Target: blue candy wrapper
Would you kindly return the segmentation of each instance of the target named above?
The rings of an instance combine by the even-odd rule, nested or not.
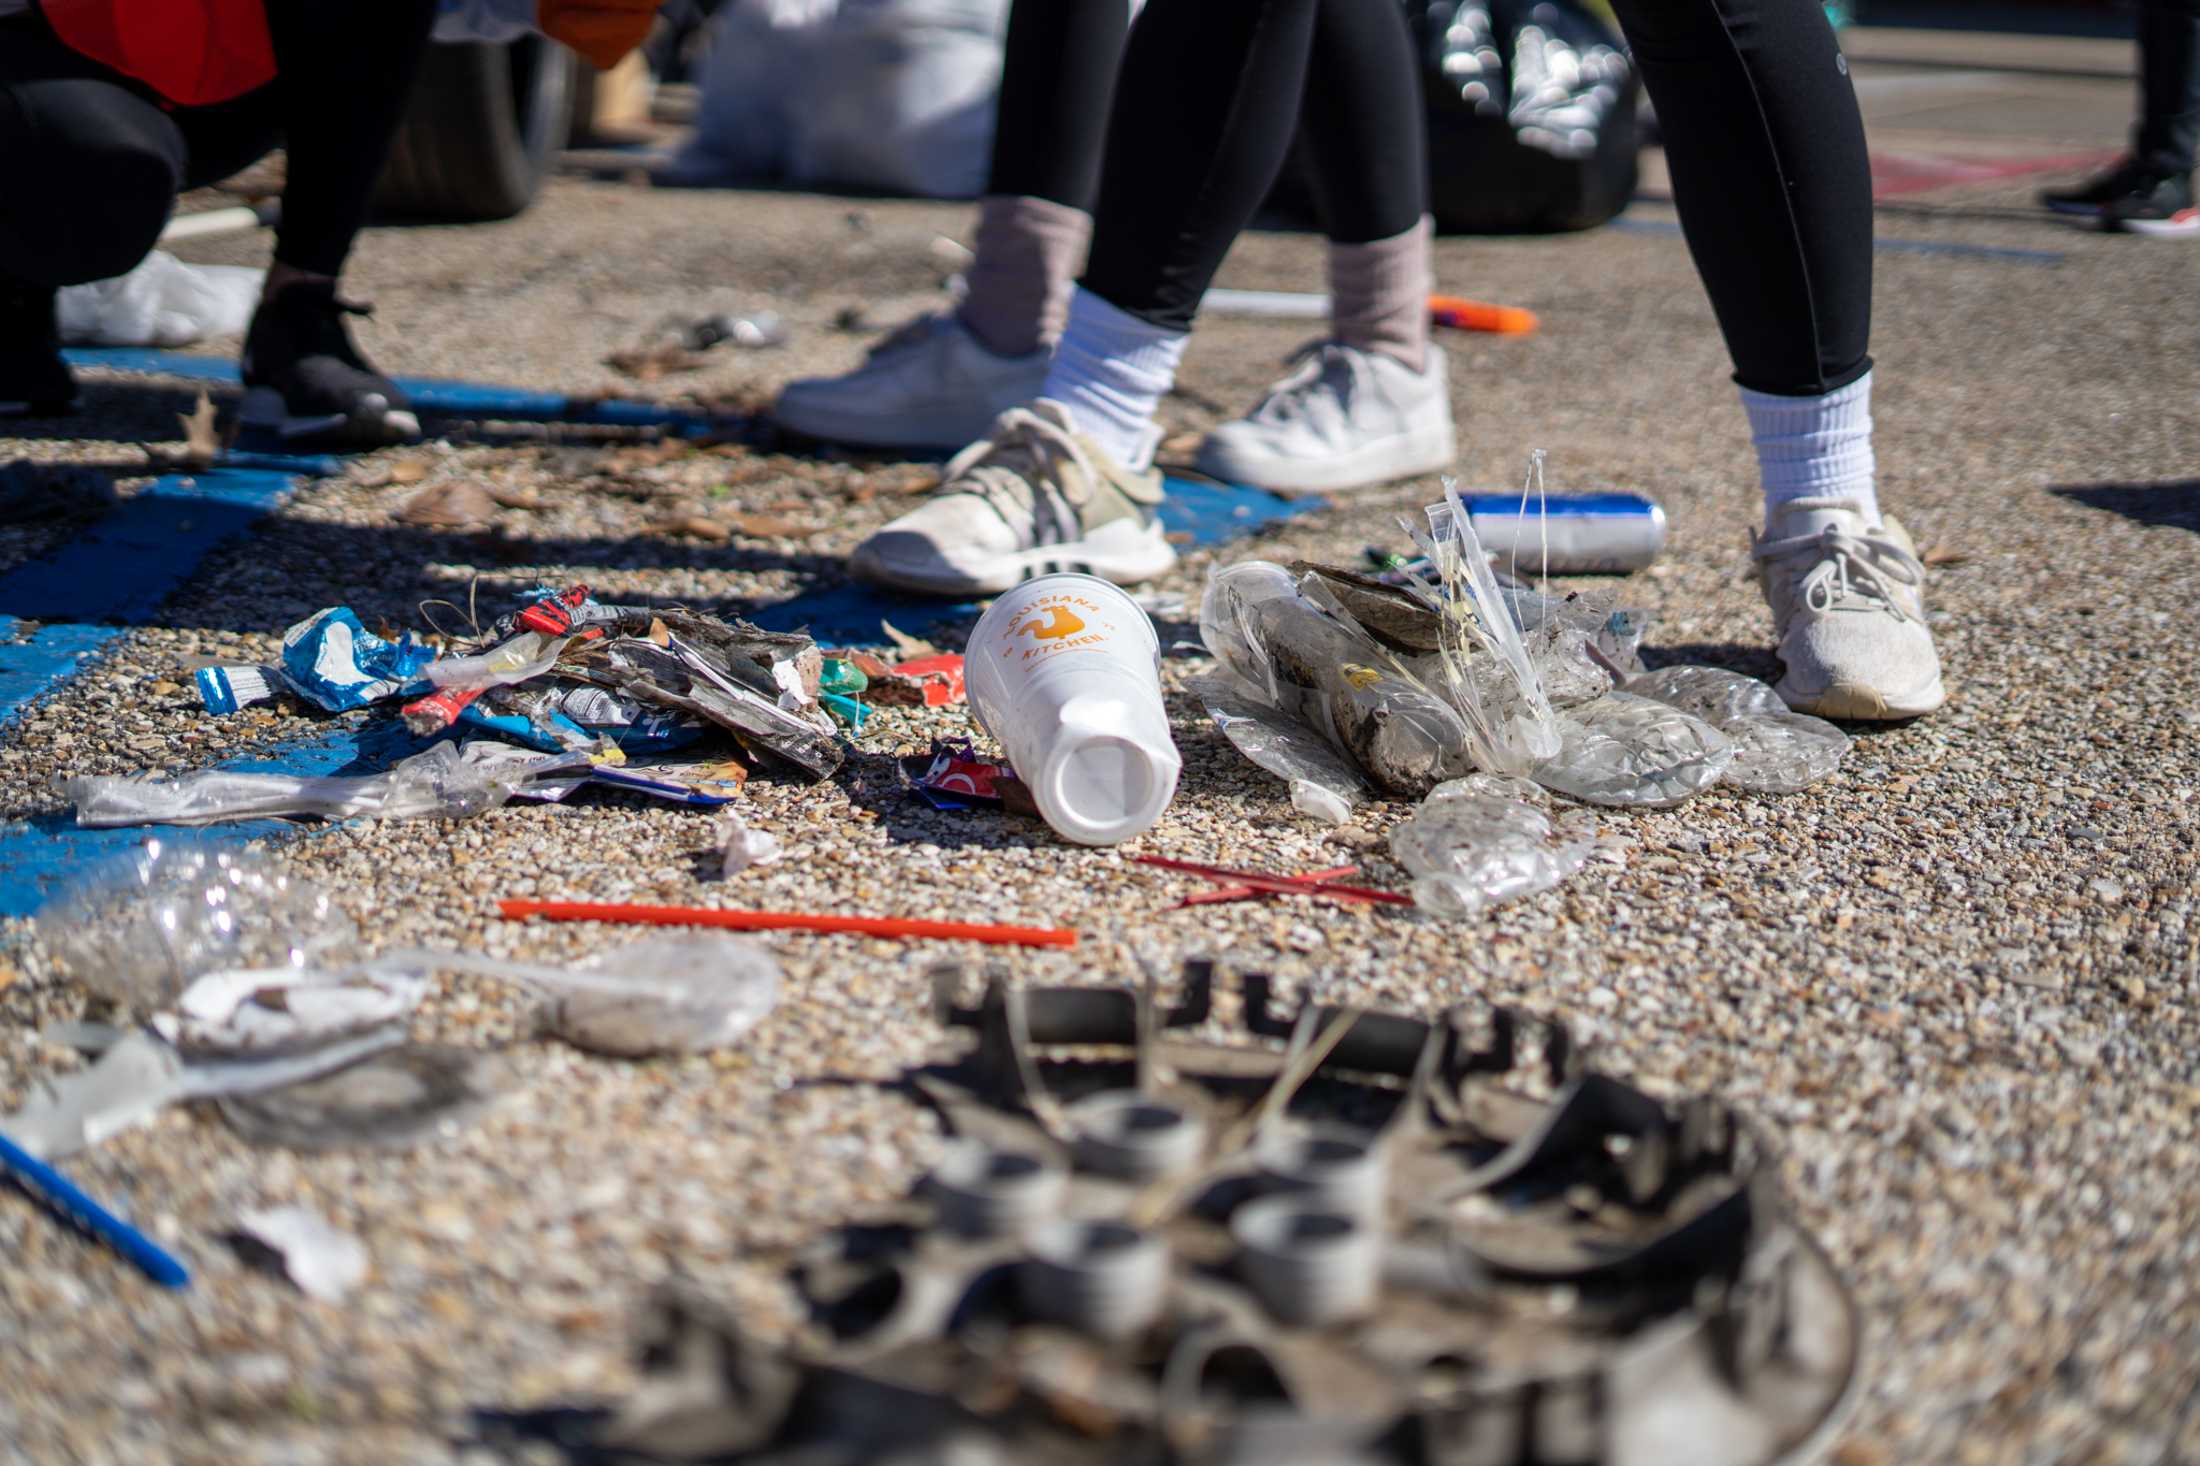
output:
[[[394,644],[366,630],[355,613],[345,606],[326,609],[293,627],[284,636],[281,668],[285,681],[302,696],[330,711],[346,711],[393,697],[423,692],[431,686],[420,674],[437,655],[432,649],[415,642],[409,633]]]

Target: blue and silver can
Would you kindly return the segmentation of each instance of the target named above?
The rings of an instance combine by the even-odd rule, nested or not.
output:
[[[1658,558],[1666,538],[1666,517],[1660,505],[1635,494],[1556,496],[1523,502],[1517,495],[1468,495],[1462,498],[1477,537],[1501,569],[1529,575],[1544,574],[1546,546],[1548,574],[1622,574],[1641,570]]]

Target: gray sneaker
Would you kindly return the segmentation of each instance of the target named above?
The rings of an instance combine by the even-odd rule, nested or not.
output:
[[[1752,551],[1762,589],[1773,613],[1784,674],[1775,689],[1792,709],[1824,717],[1872,721],[1905,719],[1933,712],[1946,700],[1940,665],[1923,610],[1924,568],[1905,529],[1893,518],[1869,528],[1849,500],[1828,498],[1790,501],[1762,534],[1753,535]]]

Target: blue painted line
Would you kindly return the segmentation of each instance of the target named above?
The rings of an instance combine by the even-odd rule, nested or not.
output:
[[[1873,247],[1880,252],[1998,260],[2015,263],[2060,265],[2068,258],[2063,252],[1980,245],[1948,241],[1927,241],[1875,238]],[[1621,217],[1611,221],[1608,227],[1624,232],[1646,235],[1680,236],[1683,231],[1678,221]]]
[[[73,812],[65,811],[0,824],[0,917],[30,916],[68,881],[103,862],[122,856],[148,839],[238,845],[261,839],[289,837],[328,827],[274,819],[239,821],[208,827],[150,825],[88,830],[75,825]],[[427,746],[429,740],[415,739],[395,720],[384,716],[370,721],[351,720],[309,737],[277,743],[255,753],[225,761],[216,767],[235,772],[274,772],[304,777],[371,774]]]
[[[691,434],[719,431],[736,432],[747,426],[747,418],[713,416],[704,412],[657,403],[571,396],[528,389],[399,376],[393,379],[408,394],[417,412],[430,416],[486,420],[639,428],[663,428]],[[210,384],[239,385],[237,364],[227,359],[146,348],[67,348],[63,354],[73,365],[154,374]]]
[[[83,660],[121,636],[130,624],[144,623],[164,600],[184,584],[207,554],[280,504],[291,493],[295,475],[270,469],[221,467],[190,475],[168,475],[124,502],[88,532],[50,556],[29,562],[0,577],[0,725],[77,671]]]

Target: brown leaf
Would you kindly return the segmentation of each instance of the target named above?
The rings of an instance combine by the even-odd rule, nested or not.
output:
[[[885,636],[897,649],[900,654],[900,660],[914,660],[919,658],[940,655],[940,650],[935,644],[902,632],[890,623],[882,620],[880,624]]]
[[[540,495],[531,490],[492,485],[486,491],[491,499],[500,507],[518,510],[532,510],[540,508],[543,502]]]
[[[618,351],[605,358],[604,364],[637,381],[653,381],[668,375],[697,370],[706,364],[706,358],[676,343],[667,342]]]
[[[1936,542],[1925,550],[1921,556],[1921,562],[1927,566],[1949,566],[1967,563],[1972,557],[1966,552],[1949,546],[1944,543]]]
[[[736,532],[749,537],[763,539],[806,538],[819,532],[820,526],[805,523],[783,516],[764,513],[737,513],[730,516],[728,521]]]
[[[386,483],[402,486],[416,484],[426,481],[431,471],[431,464],[423,458],[407,458],[388,465]]]
[[[660,533],[684,535],[717,543],[729,541],[733,530],[725,523],[700,515],[686,515],[660,521],[653,527]]]
[[[492,521],[498,505],[489,492],[470,480],[450,480],[421,490],[409,499],[396,516],[400,523],[413,527],[447,529],[478,529]]]

